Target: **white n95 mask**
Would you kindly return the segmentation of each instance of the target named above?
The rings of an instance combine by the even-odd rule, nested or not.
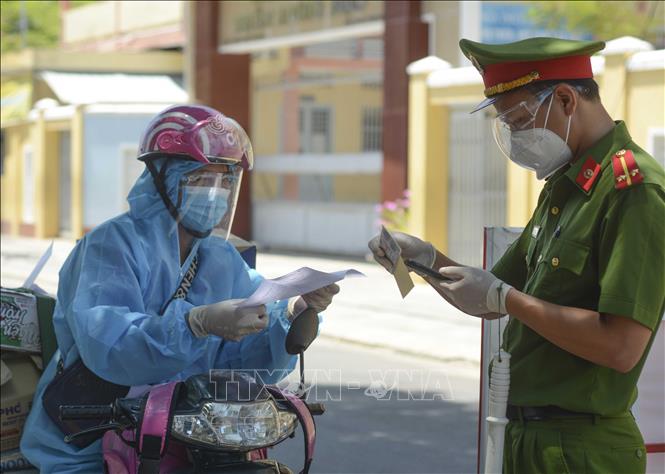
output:
[[[538,109],[547,96],[552,94],[552,90],[545,96],[536,97],[537,104],[521,103],[495,118],[493,128],[495,139],[502,152],[512,161],[522,167],[536,172],[537,179],[546,179],[563,166],[570,162],[573,157],[573,153],[567,143],[573,115],[569,116],[565,140],[550,130],[546,128],[553,100],[551,97],[546,116],[544,128],[535,128],[531,126],[534,122]],[[516,115],[517,112],[522,117],[516,122],[525,124],[517,127],[510,119],[510,115]]]

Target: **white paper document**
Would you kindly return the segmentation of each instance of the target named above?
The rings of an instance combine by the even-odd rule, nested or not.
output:
[[[347,277],[366,276],[357,270],[351,269],[343,270],[329,273],[318,271],[307,267],[303,267],[290,273],[274,279],[265,279],[251,296],[239,305],[239,307],[248,307],[271,303],[280,300],[308,293],[339,281]]]
[[[53,241],[41,257],[28,277],[21,287],[30,289],[34,286],[35,281],[50,258],[52,254],[53,246]]]

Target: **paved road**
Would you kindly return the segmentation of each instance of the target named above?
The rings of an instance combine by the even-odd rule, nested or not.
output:
[[[309,379],[318,378],[317,391],[309,393],[341,395],[341,401],[328,401],[326,414],[317,418],[317,438],[316,453],[312,471],[316,473],[476,473],[476,454],[478,383],[474,370],[466,363],[443,363],[399,354],[385,350],[362,348],[344,343],[317,339],[306,354],[306,370]],[[270,452],[272,456],[284,462],[297,472],[301,466],[303,455],[303,442],[300,433],[295,439],[286,441]],[[365,394],[369,386],[379,389],[372,392],[377,396],[382,395],[381,388],[394,387],[381,400]],[[341,379],[341,391],[334,379]],[[413,398],[428,398],[431,400],[418,400]],[[410,392],[412,399],[405,399]]]

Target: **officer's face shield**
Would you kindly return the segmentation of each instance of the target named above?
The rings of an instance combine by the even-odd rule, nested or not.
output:
[[[214,233],[228,240],[237,204],[242,177],[243,169],[239,164],[211,164],[198,169],[183,176],[179,184],[177,207],[180,215],[180,222],[187,228],[204,233],[214,228]]]
[[[542,132],[546,126],[549,113],[549,106],[546,114],[538,114],[542,106],[553,94],[555,87],[550,87],[535,94],[521,92],[523,97],[517,97],[517,103],[508,96],[496,101],[494,105],[495,112],[492,118],[492,129],[495,140],[502,153],[507,157],[511,158],[511,137],[513,133],[529,131],[535,135]],[[551,107],[551,98],[549,103]],[[538,136],[533,138],[537,140]]]

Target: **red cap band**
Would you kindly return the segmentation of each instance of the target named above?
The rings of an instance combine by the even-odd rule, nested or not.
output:
[[[544,60],[500,63],[488,65],[484,66],[483,80],[486,88],[489,88],[498,84],[509,82],[527,75],[532,72],[536,71],[540,75],[537,81],[554,80],[577,79],[587,79],[593,77],[590,57],[585,55],[578,56],[570,56]]]

